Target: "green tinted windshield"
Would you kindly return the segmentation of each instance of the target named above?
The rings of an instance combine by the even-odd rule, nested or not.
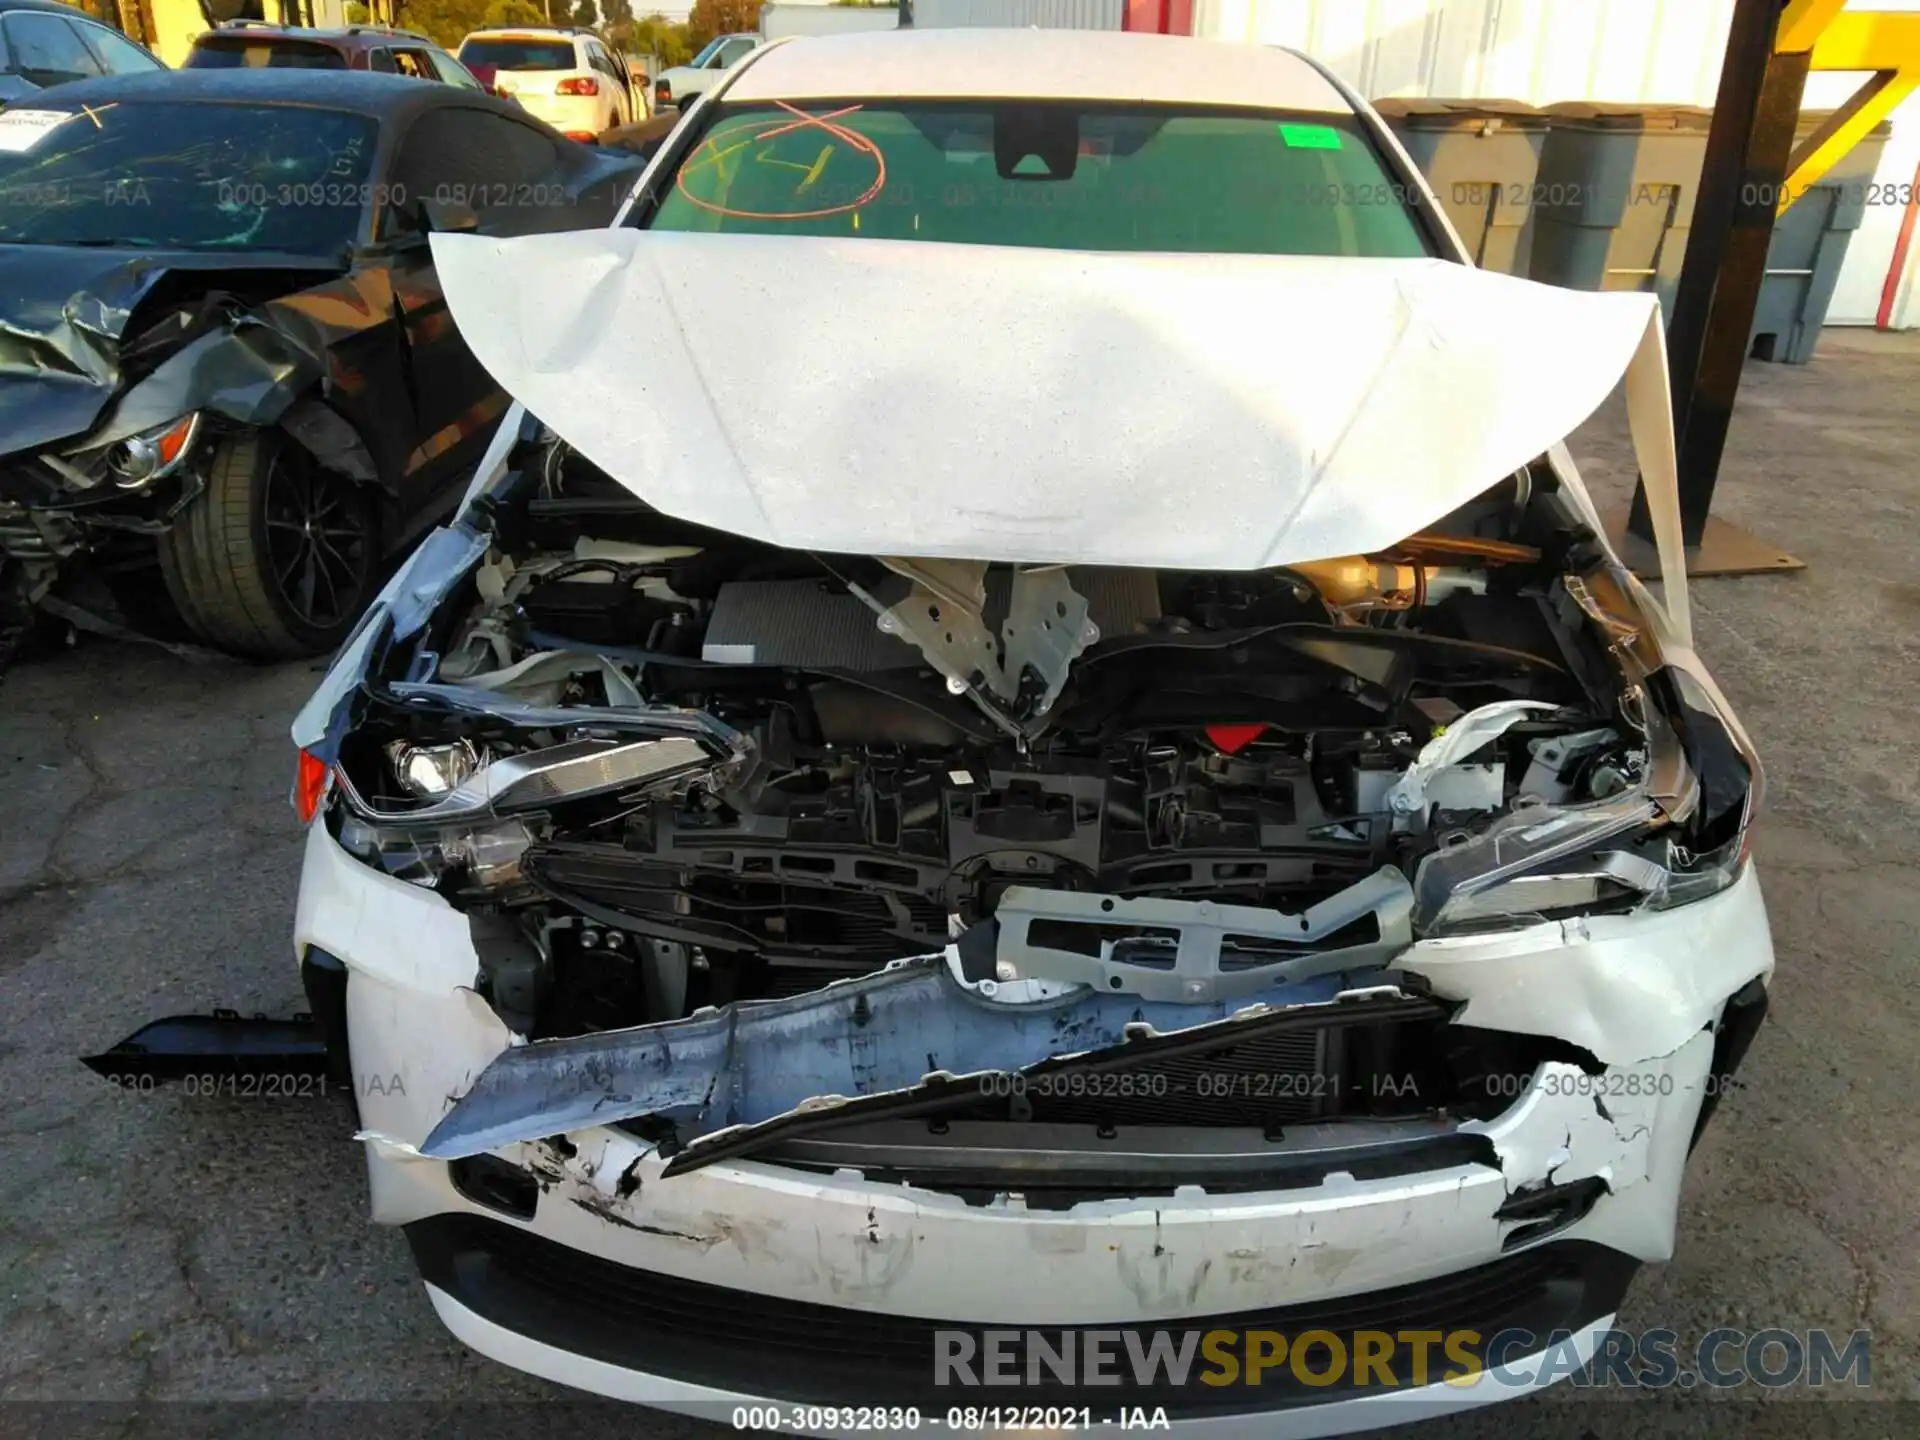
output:
[[[658,229],[734,233],[833,235],[1096,250],[1407,257],[1430,253],[1407,196],[1386,171],[1356,117],[1098,105],[1078,102],[913,104],[848,102],[722,106],[664,191],[649,224]]]

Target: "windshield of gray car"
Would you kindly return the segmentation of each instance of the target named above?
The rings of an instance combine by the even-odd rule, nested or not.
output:
[[[0,243],[146,248],[269,250],[331,255],[357,239],[378,134],[374,120],[364,115],[304,106],[260,106],[152,101],[63,104],[56,95],[9,107],[0,118]]]
[[[1383,159],[1356,115],[1068,102],[879,102],[852,100],[719,105],[641,222],[662,230],[863,237],[1095,250],[1408,257],[1433,253],[1412,195]]]

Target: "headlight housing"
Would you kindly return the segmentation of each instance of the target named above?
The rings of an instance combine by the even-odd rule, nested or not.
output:
[[[440,745],[397,739],[362,751],[363,759],[384,770],[378,778],[361,769],[362,781],[381,780],[372,800],[356,785],[349,765],[336,765],[331,773],[338,799],[334,832],[343,849],[390,876],[424,886],[493,891],[519,884],[521,856],[545,831],[545,814],[555,806],[596,799],[616,807],[657,789],[711,773],[717,761],[711,750],[692,736],[586,736],[501,756],[464,738]]]
[[[464,880],[466,888],[493,890],[508,888],[520,881],[520,859],[535,838],[525,822],[507,821],[482,827],[385,827],[348,813],[342,815],[336,837],[344,850],[394,878],[433,888],[452,875]]]
[[[175,472],[189,456],[198,438],[201,427],[200,413],[193,412],[174,421],[120,440],[106,447],[104,458],[115,487],[125,490],[140,489]]]
[[[1602,907],[1665,909],[1716,894],[1736,883],[1749,861],[1752,825],[1763,797],[1762,771],[1747,742],[1702,682],[1683,668],[1668,666],[1650,678],[1641,696],[1646,761],[1634,784],[1618,795],[1582,803],[1551,804],[1524,797],[1480,829],[1442,837],[1440,847],[1422,859],[1415,872],[1413,923],[1417,934],[1432,935],[1543,919]]]
[[[484,762],[482,752],[469,740],[460,740],[448,745],[426,746],[397,740],[384,747],[396,779],[409,793],[423,799],[433,799],[450,793],[469,780]]]

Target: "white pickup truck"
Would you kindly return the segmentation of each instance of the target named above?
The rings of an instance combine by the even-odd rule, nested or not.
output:
[[[656,114],[689,105],[725,71],[768,41],[782,38],[898,28],[899,7],[891,5],[839,5],[819,3],[766,4],[761,11],[760,30],[714,37],[688,64],[663,70],[653,81],[653,107]]]
[[[653,84],[653,106],[656,114],[689,105],[725,71],[763,43],[767,38],[757,32],[715,36],[689,63],[664,70],[655,77]]]

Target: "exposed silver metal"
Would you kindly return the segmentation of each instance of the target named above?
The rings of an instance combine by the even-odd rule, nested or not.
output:
[[[880,607],[873,598],[855,589],[868,604],[880,609],[878,629],[912,643],[948,681],[950,689],[974,690],[974,675],[981,675],[988,689],[1005,697],[1004,677],[994,636],[983,620],[985,564],[973,567],[979,595],[968,592],[959,579],[960,562],[949,562],[944,571],[924,576],[917,571],[904,571],[913,582],[906,597],[891,607]],[[889,566],[898,570],[919,563],[888,560]]]
[[[1003,682],[1007,698],[1016,698],[1023,675],[1030,668],[1041,680],[1043,689],[1033,708],[1038,715],[1047,713],[1065,683],[1071,662],[1100,638],[1099,628],[1089,618],[1089,602],[1071,587],[1064,567],[1017,569],[1013,575],[1008,615],[1002,627],[1005,653]]]
[[[1041,682],[1030,706],[1031,715],[1046,715],[1064,686],[1071,662],[1101,637],[1086,598],[1073,589],[1065,566],[1016,567],[1012,574],[1007,613],[997,640],[985,619],[987,565],[983,562],[882,557],[885,565],[910,581],[909,595],[890,607],[853,584],[848,588],[878,613],[880,632],[911,642],[945,679],[951,694],[970,693],[989,715],[1010,730],[1024,675],[1030,670]]]
[[[1430,740],[1386,796],[1388,808],[1395,814],[1422,823],[1435,802],[1427,792],[1432,780],[1442,772],[1485,746],[1531,713],[1556,709],[1555,705],[1538,701],[1513,700],[1490,703],[1467,713]]]
[[[996,975],[1086,984],[1100,992],[1129,994],[1160,1002],[1201,1003],[1247,995],[1287,982],[1385,963],[1411,943],[1412,888],[1400,870],[1387,867],[1298,914],[1210,902],[1108,896],[1017,887],[1006,890],[997,907]],[[1316,943],[1371,915],[1378,937],[1359,944],[1316,950]],[[1075,927],[1084,927],[1086,945],[1097,954],[1044,942],[1047,934],[1065,940]],[[1045,926],[1040,940],[1033,935],[1036,923]]]
[[[1536,796],[1547,803],[1567,803],[1576,799],[1571,785],[1562,778],[1575,760],[1620,739],[1619,733],[1610,727],[1602,727],[1539,740],[1530,745],[1530,763],[1520,783],[1519,793]]]

